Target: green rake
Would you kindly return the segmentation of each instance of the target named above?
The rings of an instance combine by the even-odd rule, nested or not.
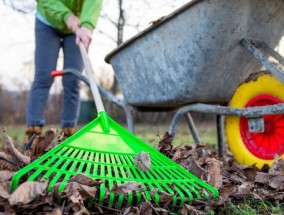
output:
[[[103,179],[105,182],[101,184],[96,197],[90,202],[109,207],[114,207],[118,208],[131,205],[136,205],[143,201],[144,198],[149,201],[159,204],[161,200],[157,192],[153,195],[151,191],[156,190],[169,193],[173,196],[172,200],[170,204],[181,206],[185,204],[190,204],[195,200],[218,199],[218,191],[214,188],[193,175],[170,159],[165,156],[136,137],[109,117],[105,110],[96,84],[92,76],[92,68],[84,46],[80,43],[80,48],[84,62],[87,74],[90,80],[90,84],[98,112],[98,117],[81,129],[69,138],[33,162],[17,172],[12,178],[11,189],[13,191],[17,188],[20,179],[27,179],[27,181],[44,181],[49,180],[48,192],[52,190],[56,183],[60,183],[59,188],[59,195],[64,189],[68,181],[72,176],[82,173],[94,179]],[[114,192],[108,193],[112,188],[126,182],[135,182],[144,185],[143,189],[116,196]],[[134,157],[141,152],[147,152],[150,154],[151,166],[149,171],[143,171],[136,167]]]

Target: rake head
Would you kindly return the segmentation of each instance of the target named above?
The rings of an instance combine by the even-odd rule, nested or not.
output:
[[[68,139],[16,173],[12,179],[11,190],[16,190],[20,180],[25,179],[29,181],[44,181],[49,180],[48,191],[51,191],[55,185],[59,183],[59,195],[64,189],[68,181],[72,176],[82,173],[94,179],[103,179],[105,182],[101,184],[96,196],[91,202],[109,207],[115,207],[119,208],[125,206],[136,205],[145,200],[154,202],[158,204],[162,202],[158,192],[153,194],[153,190],[169,193],[173,196],[170,204],[182,206],[184,203],[190,204],[196,199],[200,200],[213,199],[217,200],[218,194],[217,190],[196,177],[180,166],[130,133],[110,118],[108,116],[109,130],[107,133],[101,124],[101,116],[90,123]],[[149,171],[143,171],[136,167],[134,159],[137,154],[143,152],[147,152],[150,154],[151,166]],[[142,184],[141,189],[118,195],[110,191],[116,186],[128,182],[134,182]]]

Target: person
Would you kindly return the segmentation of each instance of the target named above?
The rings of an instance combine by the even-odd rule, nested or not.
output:
[[[75,69],[81,72],[84,67],[78,44],[82,42],[87,49],[92,39],[92,32],[95,28],[98,20],[102,4],[102,0],[37,0],[37,8],[35,24],[35,74],[31,89],[29,93],[26,115],[26,124],[27,128],[25,134],[25,143],[27,144],[31,137],[35,134],[40,134],[45,123],[44,110],[47,104],[48,94],[53,82],[51,71],[56,69],[59,52],[62,47],[64,57],[63,59],[64,63],[63,67]],[[79,113],[79,80],[75,77],[71,75],[62,77],[63,91],[63,108],[61,112],[61,126],[65,136],[69,136],[75,133],[77,121]]]

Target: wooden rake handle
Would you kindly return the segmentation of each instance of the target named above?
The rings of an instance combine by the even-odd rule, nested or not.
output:
[[[84,47],[83,43],[80,42],[79,45],[80,50],[84,64],[88,79],[89,79],[91,89],[95,102],[96,107],[98,112],[105,111],[105,109],[102,102],[101,96],[99,92],[98,87],[93,76],[94,73],[93,72],[92,66],[85,47]]]

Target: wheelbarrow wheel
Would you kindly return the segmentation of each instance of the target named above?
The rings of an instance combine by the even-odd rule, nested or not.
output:
[[[279,114],[277,115],[267,115],[263,116],[264,122],[264,132],[250,132],[248,128],[248,118],[242,117],[230,116],[226,117],[226,123],[225,125],[228,143],[230,149],[234,157],[238,163],[248,165],[256,164],[256,166],[260,168],[265,164],[272,165],[276,157],[284,157],[283,152],[284,154],[284,115]],[[266,72],[255,74],[237,88],[230,102],[229,106],[235,108],[243,108],[276,104],[279,103],[283,103],[284,99],[284,85],[272,75]]]

